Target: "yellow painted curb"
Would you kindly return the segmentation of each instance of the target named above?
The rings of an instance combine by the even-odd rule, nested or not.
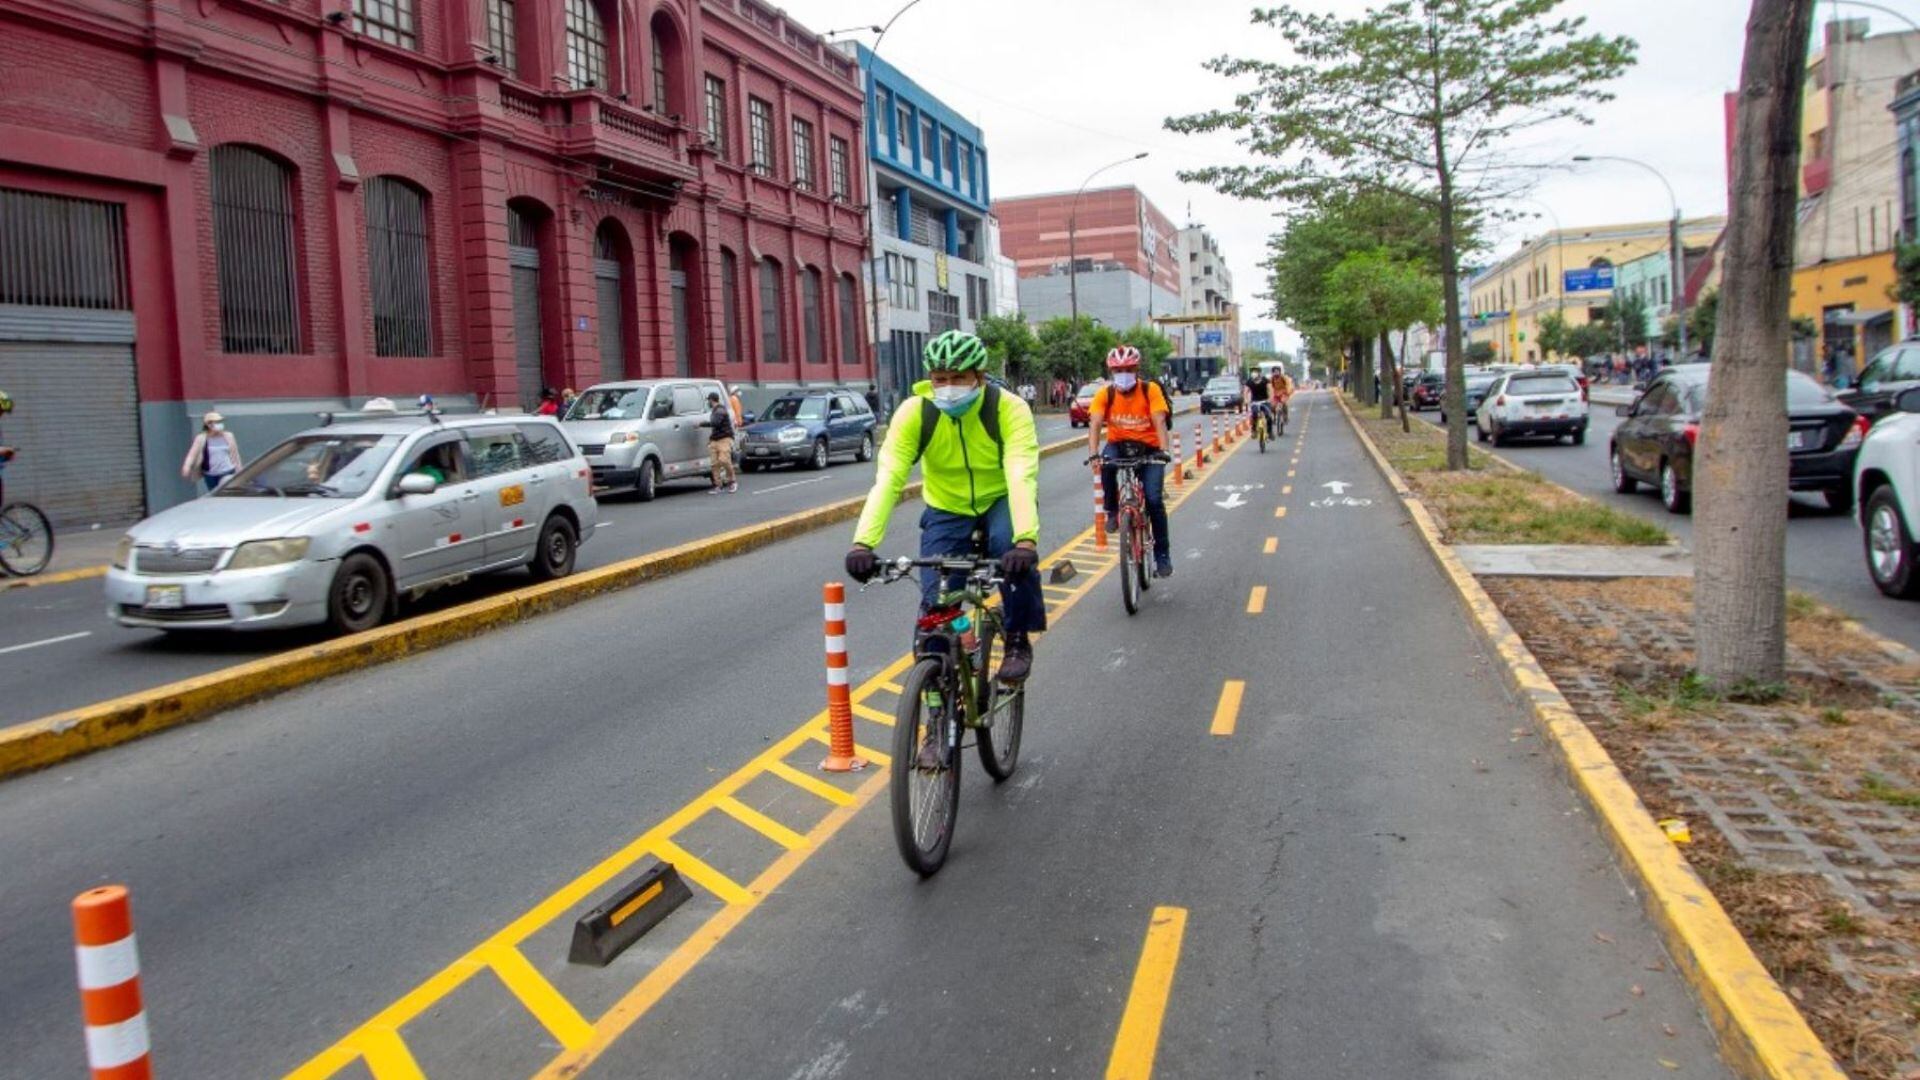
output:
[[[393,661],[598,596],[674,575],[857,517],[866,499],[864,494],[572,575],[562,580],[517,589],[359,634],[279,654],[0,729],[0,778],[37,769],[209,716],[247,702],[263,699],[319,680]],[[1041,447],[1042,458],[1085,447],[1085,438],[1072,437]],[[922,487],[917,480],[906,487],[902,500],[917,497]]]
[[[1845,1080],[1845,1075],[1777,982],[1773,979],[1713,895],[1657,825],[1604,747],[1599,743],[1480,584],[1442,540],[1431,515],[1358,423],[1341,394],[1334,397],[1374,464],[1403,501],[1433,557],[1452,584],[1483,640],[1500,656],[1502,676],[1550,738],[1573,785],[1594,812],[1621,865],[1640,888],[1643,902],[1673,957],[1707,1012],[1724,1058],[1740,1075],[1760,1080]]]
[[[61,584],[81,580],[102,577],[106,574],[108,567],[104,565],[95,565],[58,572],[27,577],[16,577],[0,578],[0,592],[14,589]]]

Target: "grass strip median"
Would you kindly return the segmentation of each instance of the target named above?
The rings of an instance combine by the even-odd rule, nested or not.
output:
[[[383,664],[485,633],[491,629],[730,558],[809,532],[858,518],[865,494],[578,573],[557,581],[521,588],[362,633],[279,654],[0,729],[0,778],[27,772],[194,721],[327,678]],[[1073,436],[1041,447],[1043,458],[1084,448],[1085,436]],[[917,498],[922,486],[916,481],[908,486],[903,498]]]
[[[1646,808],[1611,755],[1585,723],[1486,590],[1454,554],[1423,497],[1375,442],[1372,426],[1335,395],[1376,467],[1400,496],[1435,561],[1453,585],[1477,632],[1497,657],[1505,681],[1551,743],[1573,787],[1593,811],[1622,868],[1713,1025],[1723,1057],[1738,1074],[1757,1080],[1840,1080],[1845,1074],[1722,906]]]

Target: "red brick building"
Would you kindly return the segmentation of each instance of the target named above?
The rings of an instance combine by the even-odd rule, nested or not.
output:
[[[1128,186],[1088,190],[1079,195],[1076,209],[1074,191],[997,199],[992,206],[1001,227],[1001,253],[1015,261],[1018,277],[1027,278],[1065,271],[1070,249],[1069,220],[1078,218],[1071,245],[1084,272],[1104,264],[1123,268],[1177,295],[1181,291],[1180,270],[1173,257],[1178,229],[1138,188]]]
[[[609,378],[699,375],[764,386],[871,378],[861,276],[867,245],[859,73],[853,62],[761,0],[0,0],[0,384],[20,405],[0,433],[24,452],[6,474],[11,496],[37,499],[67,521],[107,521],[170,504],[190,493],[176,473],[201,410],[219,407],[251,454],[325,410],[379,395],[506,408],[529,406],[541,386],[581,388]]]

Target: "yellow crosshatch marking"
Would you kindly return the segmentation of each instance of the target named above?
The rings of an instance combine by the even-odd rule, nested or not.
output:
[[[706,791],[565,884],[290,1073],[289,1080],[323,1080],[360,1061],[377,1080],[425,1080],[425,1075],[406,1045],[401,1031],[480,973],[490,969],[565,1050],[536,1075],[537,1080],[577,1076],[650,1009],[850,819],[886,789],[888,757],[863,745],[856,752],[876,765],[856,788],[841,788],[816,774],[819,744],[828,742],[828,716],[824,709]],[[596,1020],[589,1020],[519,951],[528,938],[574,911],[625,872],[649,857],[673,865],[690,884],[716,897],[723,905]],[[750,881],[742,884],[692,855],[672,839],[710,812],[717,812],[764,835],[784,850]],[[737,797],[751,782],[770,774],[833,806],[824,817],[803,834],[746,805]],[[1065,592],[1047,597],[1050,616],[1060,616],[1087,595],[1117,563],[1116,552],[1095,548],[1089,528],[1043,562],[1042,573],[1061,558],[1070,558],[1081,572]],[[892,726],[893,716],[869,701],[889,706],[902,688],[897,680],[913,662],[911,653],[898,657],[850,694],[858,721]],[[1243,443],[1218,454],[1196,478],[1218,469]],[[1201,486],[1194,484],[1167,501],[1175,509]]]

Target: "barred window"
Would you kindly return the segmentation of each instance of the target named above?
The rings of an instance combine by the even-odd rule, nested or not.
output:
[[[728,363],[740,362],[738,279],[738,261],[734,252],[724,246],[721,250],[721,296],[723,312],[723,337],[725,357]]]
[[[123,205],[12,189],[0,189],[0,304],[11,304],[115,310],[129,308]]]
[[[502,68],[511,74],[518,75],[517,50],[516,0],[486,0],[487,29],[489,46]]]
[[[368,281],[373,313],[376,356],[434,356],[432,329],[427,200],[425,192],[400,178],[377,176],[364,185],[367,228]]]
[[[856,363],[858,359],[857,345],[858,321],[856,314],[856,288],[852,275],[842,273],[838,279],[837,286],[840,329],[841,363],[846,364]]]
[[[814,151],[814,129],[812,124],[804,120],[793,119],[793,172],[795,185],[804,190],[813,190],[815,174]]]
[[[809,266],[802,273],[803,335],[806,362],[812,364],[826,363],[823,330],[825,318],[822,278],[819,269]]]
[[[729,143],[727,125],[726,85],[724,80],[708,74],[705,78],[705,131],[715,148],[718,157],[723,161],[729,158]]]
[[[753,171],[762,175],[774,175],[772,148],[773,121],[771,104],[761,99],[749,97],[750,139],[750,165]]]
[[[354,28],[357,32],[379,41],[407,48],[414,48],[416,43],[414,8],[414,0],[355,0]]]
[[[830,193],[835,199],[846,200],[851,199],[849,162],[850,154],[848,142],[842,138],[829,136]]]
[[[256,149],[244,145],[228,144],[214,147],[209,156],[223,351],[230,353],[289,354],[302,352],[298,299],[292,173],[290,167]]]
[[[781,268],[779,262],[771,257],[764,257],[760,262],[760,308],[763,364],[776,365],[783,362],[783,314]]]
[[[576,87],[605,87],[608,62],[607,38],[600,10],[592,0],[565,0],[565,43],[568,77]]]

